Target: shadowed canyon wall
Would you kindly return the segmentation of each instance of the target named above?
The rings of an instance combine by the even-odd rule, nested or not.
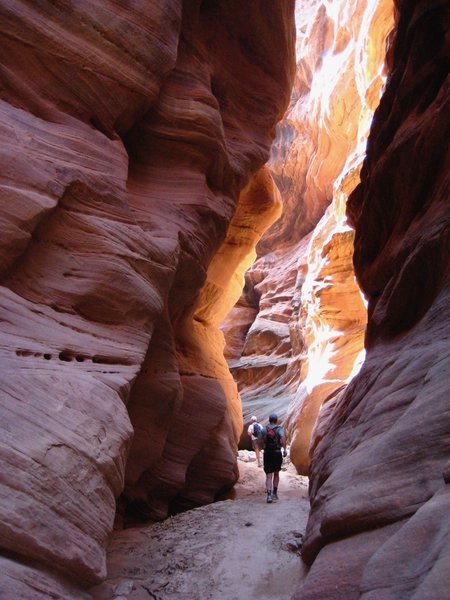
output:
[[[447,598],[450,582],[450,460],[450,408],[449,399],[450,363],[449,194],[450,188],[448,62],[450,54],[448,41],[449,3],[420,1],[414,3],[396,2],[397,18],[395,42],[389,54],[390,72],[386,89],[373,121],[360,183],[349,199],[347,212],[356,231],[354,262],[358,280],[368,300],[368,323],[365,341],[366,359],[359,373],[322,413],[313,440],[313,457],[310,481],[311,510],[302,557],[313,567],[295,597],[299,600],[392,598],[410,600]]]
[[[84,590],[105,576],[105,548],[120,494],[118,522],[161,519],[171,511],[211,501],[217,492],[233,485],[237,478],[236,445],[243,425],[239,395],[223,356],[223,335],[216,327],[241,293],[243,273],[253,259],[255,243],[280,213],[280,198],[265,167],[276,124],[288,103],[295,69],[293,1],[279,0],[265,4],[223,0],[139,0],[135,2],[4,2],[0,3],[2,61],[0,114],[1,208],[1,505],[1,583],[3,598],[87,598]]]

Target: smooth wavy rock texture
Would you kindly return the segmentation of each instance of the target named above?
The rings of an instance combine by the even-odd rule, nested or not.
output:
[[[293,1],[274,0],[262,10],[258,3],[231,1],[133,0],[74,1],[3,1],[0,6],[1,86],[0,116],[1,210],[0,224],[1,282],[1,495],[2,593],[9,598],[85,597],[83,590],[105,578],[105,546],[113,525],[119,495],[118,523],[164,518],[172,510],[210,502],[218,491],[233,485],[237,478],[236,443],[243,426],[238,392],[223,357],[223,338],[214,315],[226,311],[236,293],[233,276],[241,277],[260,235],[278,215],[280,202],[270,175],[264,169],[276,124],[288,104],[294,73],[294,40]],[[248,227],[256,212],[260,223]]]

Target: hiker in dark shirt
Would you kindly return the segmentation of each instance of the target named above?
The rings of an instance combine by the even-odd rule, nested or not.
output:
[[[279,473],[281,469],[282,461],[286,454],[286,440],[283,428],[278,425],[278,418],[276,414],[271,414],[269,418],[269,423],[262,429],[261,436],[261,444],[264,449],[263,462],[266,478],[267,503],[271,503],[278,500]]]

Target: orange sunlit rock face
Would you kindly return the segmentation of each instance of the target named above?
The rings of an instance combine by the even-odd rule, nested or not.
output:
[[[449,205],[449,121],[448,68],[442,68],[448,55],[448,5],[420,0],[413,5],[398,2],[396,33],[389,59],[391,70],[386,89],[375,116],[359,185],[350,197],[347,210],[355,231],[355,268],[359,283],[368,300],[367,356],[360,372],[334,402],[334,410],[325,410],[313,442],[314,450],[310,481],[311,513],[301,556],[313,566],[294,598],[312,600],[335,597],[444,598],[449,594],[449,455],[450,423],[448,387],[450,366]]]
[[[121,492],[119,518],[126,521],[162,518],[172,510],[210,501],[219,490],[233,485],[237,477],[235,447],[243,423],[238,394],[223,357],[223,343],[215,315],[227,312],[237,294],[237,282],[248,265],[256,241],[279,213],[279,199],[270,175],[264,169],[276,124],[288,104],[294,73],[293,1],[275,0],[260,12],[256,4],[231,1],[138,0],[132,3],[81,0],[75,3],[34,2],[1,4],[0,11],[2,58],[2,99],[0,103],[1,221],[1,288],[2,494],[0,522],[2,552],[1,587],[13,597],[86,597],[82,590],[105,576],[105,547]],[[220,257],[229,263],[225,272],[220,269]]]
[[[156,331],[143,368],[134,385],[129,406],[131,420],[135,427],[134,441],[128,462],[124,498],[129,508],[126,518],[132,518],[135,510],[142,511],[144,506],[152,518],[164,518],[171,503],[173,509],[187,508],[212,501],[218,490],[231,485],[237,480],[238,474],[235,461],[237,440],[242,428],[242,407],[236,384],[231,375],[224,354],[224,338],[218,327],[241,293],[244,273],[254,259],[254,248],[264,231],[279,215],[282,204],[268,169],[264,167],[254,175],[241,193],[235,214],[231,220],[225,239],[210,263],[206,275],[206,281],[190,307],[178,318],[176,328],[166,319],[161,320],[161,327]],[[160,437],[159,449],[154,442],[164,422],[168,432],[167,438]],[[199,445],[203,448],[198,459]],[[167,376],[170,365],[173,372]]]
[[[258,259],[247,274],[244,294],[223,325],[230,367],[239,385],[246,420],[254,413],[263,419],[275,410],[284,419],[291,442],[291,456],[299,472],[306,475],[309,471],[311,434],[323,401],[345,383],[360,363],[367,310],[353,276],[353,234],[345,220],[345,201],[357,184],[371,118],[382,91],[386,40],[393,23],[393,0],[371,2],[347,0],[326,5],[321,2],[297,3],[297,72],[290,108],[278,128],[278,134],[273,146],[270,167],[283,199],[283,214],[258,245]]]
[[[291,435],[291,458],[300,473],[309,473],[311,435],[324,401],[329,401],[335,392],[341,388],[359,367],[364,354],[363,343],[366,320],[366,308],[359,288],[355,280],[352,262],[354,233],[343,221],[346,195],[341,189],[315,229],[308,250],[308,271],[303,284],[300,311],[306,315],[302,323],[307,351],[302,367],[302,379],[290,406],[287,418],[287,428]]]

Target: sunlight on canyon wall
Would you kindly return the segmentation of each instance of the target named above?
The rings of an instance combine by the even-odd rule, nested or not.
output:
[[[331,598],[395,598],[401,600],[441,599],[447,597],[450,583],[450,466],[449,455],[450,421],[449,389],[450,375],[450,211],[449,200],[450,178],[450,106],[448,69],[450,6],[439,0],[421,0],[411,3],[397,1],[395,31],[387,58],[389,72],[386,87],[373,119],[360,182],[350,195],[347,204],[348,218],[355,230],[354,256],[355,274],[368,302],[368,321],[365,340],[366,357],[360,371],[321,413],[313,438],[309,488],[311,507],[301,558],[311,567],[294,597],[298,600],[320,600]]]
[[[274,410],[284,417],[292,443],[291,455],[300,473],[308,474],[310,436],[323,401],[346,382],[362,359],[366,308],[354,278],[352,262],[354,232],[346,225],[345,210],[346,198],[359,181],[359,173],[371,120],[383,87],[386,42],[393,25],[393,0],[369,3],[353,0],[336,3],[312,1],[297,3],[297,72],[290,108],[278,128],[278,134],[273,146],[270,167],[283,199],[283,215],[269,231],[258,246],[258,258],[246,276],[246,285],[242,297],[223,325],[227,341],[226,356],[239,386],[246,421],[252,413],[264,418]]]

